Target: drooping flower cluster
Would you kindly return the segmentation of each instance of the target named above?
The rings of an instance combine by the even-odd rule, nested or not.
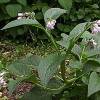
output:
[[[31,14],[27,12],[23,13],[18,13],[18,15],[17,19],[24,19],[29,18],[27,17]]]
[[[0,87],[6,87],[7,84],[4,78],[4,74],[7,72],[4,72],[0,73]]]
[[[27,12],[23,13],[18,13],[18,15],[17,19],[24,19],[28,18],[32,19],[35,18],[35,13],[33,12]]]
[[[56,20],[51,20],[47,22],[46,25],[47,29],[51,30],[54,29],[55,23],[56,25]]]
[[[95,34],[99,32],[100,32],[100,20],[98,20],[94,22],[92,29],[92,33]]]

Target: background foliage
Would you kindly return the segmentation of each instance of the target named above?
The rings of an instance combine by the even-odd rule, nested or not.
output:
[[[63,15],[62,17],[58,19],[56,26],[56,29],[51,33],[55,36],[54,37],[58,39],[59,38],[61,33],[68,33],[72,30],[75,25],[81,22],[95,20],[100,18],[100,11],[99,4],[100,4],[99,0],[0,0],[0,28],[1,28],[10,21],[17,18],[17,13],[20,12],[24,12],[33,11],[37,14],[35,16],[37,20],[39,20],[44,25],[43,19],[43,15],[45,11],[49,8],[54,7],[61,7],[67,10],[67,14]],[[17,40],[20,36],[18,35],[21,35],[26,41],[29,37],[30,39],[30,35],[27,35],[27,33],[30,33],[29,28],[24,26],[25,27],[18,28],[20,27],[10,29],[7,31],[4,32],[6,33],[5,35],[3,31],[3,34],[1,36],[3,35],[9,37],[9,36],[15,38],[13,39],[17,38]],[[42,32],[36,29],[32,32],[34,37],[34,42],[38,42],[36,41],[42,39],[47,39],[45,35],[42,34]]]

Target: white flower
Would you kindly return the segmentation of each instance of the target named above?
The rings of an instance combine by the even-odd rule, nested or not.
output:
[[[21,17],[25,14],[22,13],[18,13],[18,16]]]
[[[20,20],[18,19],[22,19],[22,17],[18,17],[17,19]]]
[[[88,45],[94,48],[97,44],[94,39],[90,39],[92,40],[89,40]]]
[[[97,44],[94,39],[89,40],[92,42],[95,47]]]
[[[54,29],[55,23],[56,25],[56,20],[50,20],[52,21],[48,21],[46,24],[46,27],[49,29]]]
[[[29,16],[31,14],[28,12],[23,13],[26,15],[24,16]]]
[[[0,76],[4,76],[2,75],[6,74],[6,72],[2,72],[1,74],[0,72]]]
[[[24,13],[18,13],[18,18],[17,16],[18,21],[20,19],[25,19],[29,17],[30,15],[30,13],[26,12]]]
[[[2,87],[6,87],[7,84],[4,78],[4,74],[7,72],[3,72],[1,73],[0,74],[0,86]]]
[[[18,20],[23,18],[24,13],[23,15],[23,13],[18,13],[18,17],[17,18]]]
[[[92,29],[92,33],[95,34],[99,32],[100,32],[100,25],[99,27],[100,23],[100,20],[98,20],[94,22]]]
[[[34,12],[25,12],[23,13],[18,13],[18,15],[17,19],[23,19],[30,18],[34,18],[35,14]]]

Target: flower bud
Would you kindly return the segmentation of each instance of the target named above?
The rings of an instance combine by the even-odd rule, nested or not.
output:
[[[18,13],[18,17],[19,15],[20,17],[24,15],[23,13]]]

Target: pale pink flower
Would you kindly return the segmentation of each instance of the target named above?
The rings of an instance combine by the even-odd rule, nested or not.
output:
[[[97,23],[99,26],[100,24],[100,20],[97,20],[96,24]]]
[[[46,24],[46,27],[49,29],[54,29],[55,23],[56,25],[56,20],[50,20],[52,21],[48,21]]]
[[[94,22],[92,29],[92,33],[95,34],[99,32],[100,32],[100,25],[99,27],[100,23],[100,20],[98,20]]]

